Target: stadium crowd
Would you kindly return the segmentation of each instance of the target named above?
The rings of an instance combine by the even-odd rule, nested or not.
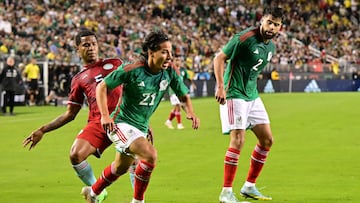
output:
[[[360,64],[360,5],[354,0],[264,0],[197,0],[188,1],[172,0],[119,0],[115,1],[107,0],[87,1],[67,0],[0,0],[0,60],[4,61],[8,55],[15,55],[18,63],[26,64],[32,56],[41,61],[48,60],[54,62],[61,69],[79,64],[79,60],[74,49],[74,37],[79,27],[85,27],[96,32],[99,38],[102,57],[120,57],[124,59],[131,60],[137,57],[141,49],[140,45],[145,35],[154,27],[165,29],[172,38],[174,49],[177,55],[181,55],[185,57],[187,67],[196,73],[212,73],[211,63],[215,52],[219,50],[221,45],[234,33],[250,25],[255,25],[261,17],[263,6],[274,4],[280,5],[287,10],[287,18],[281,34],[277,38],[278,51],[272,62],[280,72],[292,69],[307,72],[313,71],[307,68],[311,62],[318,61],[328,65],[330,70],[336,74],[349,64]],[[327,60],[327,54],[337,60]],[[320,54],[313,53],[311,47]]]

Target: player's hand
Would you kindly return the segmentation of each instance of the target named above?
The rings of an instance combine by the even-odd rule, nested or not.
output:
[[[154,144],[154,142],[153,131],[149,125],[147,137],[148,142],[152,144],[153,146]]]
[[[102,116],[101,119],[101,124],[105,132],[108,133],[112,132],[114,129],[114,123],[113,119],[108,116]]]
[[[198,129],[200,126],[200,120],[195,114],[191,113],[187,113],[186,119],[187,118],[188,120],[192,120],[192,128],[194,129]]]
[[[41,130],[39,129],[31,133],[28,137],[23,140],[23,147],[26,147],[27,145],[31,143],[31,144],[29,148],[29,150],[30,150],[36,146],[39,141],[40,143],[40,141],[42,138],[44,134],[45,133]]]
[[[224,89],[225,88],[218,88],[215,94],[215,97],[218,103],[224,105],[226,102],[226,93]]]

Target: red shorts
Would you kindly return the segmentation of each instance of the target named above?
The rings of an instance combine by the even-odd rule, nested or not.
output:
[[[89,122],[80,132],[77,136],[78,139],[84,139],[88,141],[91,145],[95,147],[97,152],[94,155],[99,158],[105,149],[111,145],[112,143],[107,136],[101,125],[101,123],[97,122]]]

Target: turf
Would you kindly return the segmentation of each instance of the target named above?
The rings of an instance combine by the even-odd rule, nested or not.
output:
[[[265,94],[261,95],[270,116],[275,142],[257,185],[264,194],[272,196],[274,203],[311,203],[358,202],[360,198],[360,161],[359,157],[360,141],[360,112],[360,93],[321,93],[313,94],[299,93]],[[82,110],[75,120],[62,128],[47,134],[35,149],[30,152],[22,147],[22,140],[32,131],[42,124],[51,120],[67,109],[64,107],[45,106],[47,107],[15,107],[16,116],[0,116],[1,149],[0,176],[0,186],[1,202],[25,203],[72,203],[85,202],[80,195],[82,184],[73,171],[68,158],[69,150],[76,134],[86,124],[87,109]],[[228,136],[221,135],[218,110],[218,106],[214,98],[193,99],[194,108],[201,119],[201,128],[196,131],[190,129],[190,121],[184,121],[185,130],[170,130],[163,126],[171,107],[168,101],[162,102],[150,121],[155,135],[155,143],[159,157],[146,196],[146,203],[207,203],[218,202],[218,196],[222,186],[224,154],[228,144]],[[239,196],[239,190],[245,179],[249,163],[249,156],[256,142],[254,135],[248,131],[244,150],[241,154],[236,178],[234,184],[234,192]],[[128,203],[133,195],[127,174],[108,188],[109,196],[106,202]],[[90,156],[89,160],[97,176],[114,159],[114,150],[111,146],[100,160]]]

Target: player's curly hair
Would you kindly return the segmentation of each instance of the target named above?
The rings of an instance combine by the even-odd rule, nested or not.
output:
[[[161,30],[153,30],[146,36],[144,41],[142,45],[142,51],[141,55],[147,59],[148,57],[148,50],[156,51],[160,49],[160,44],[166,41],[169,41],[169,39],[167,35]]]
[[[79,46],[81,42],[81,37],[90,36],[95,36],[95,37],[97,41],[97,37],[95,33],[87,29],[83,28],[82,28],[75,37],[75,42],[76,46]]]
[[[285,17],[283,8],[279,7],[269,7],[265,8],[263,13],[264,17],[266,15],[271,15],[275,18],[280,18],[283,22]]]

